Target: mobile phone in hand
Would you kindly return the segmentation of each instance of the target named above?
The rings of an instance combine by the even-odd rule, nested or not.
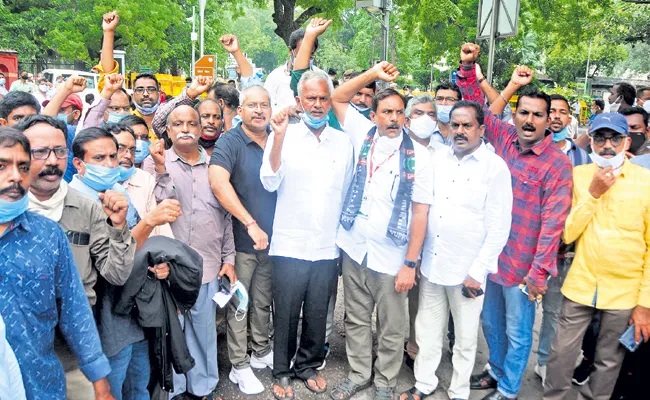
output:
[[[470,289],[465,286],[463,286],[461,291],[462,291],[463,296],[467,298],[473,298],[478,297],[484,294],[484,291],[480,288],[476,291],[477,290]]]
[[[619,339],[619,342],[631,352],[635,352],[643,341],[642,334],[641,337],[641,341],[637,343],[635,340],[635,325],[633,324],[627,328],[627,329]]]

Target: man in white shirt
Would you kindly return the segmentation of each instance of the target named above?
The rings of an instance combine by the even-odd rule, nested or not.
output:
[[[460,101],[452,109],[450,123],[452,146],[436,153],[433,168],[435,198],[429,214],[427,232],[422,255],[419,308],[416,323],[416,337],[419,349],[415,364],[415,386],[402,394],[401,400],[410,396],[419,400],[432,393],[438,387],[438,379],[435,374],[440,362],[444,334],[447,329],[447,320],[450,310],[453,315],[456,339],[452,361],[454,371],[448,392],[450,399],[469,399],[470,379],[475,359],[479,323],[483,300],[482,293],[487,273],[497,273],[498,258],[507,241],[510,230],[513,198],[510,173],[505,162],[487,148],[481,139],[485,131],[483,108],[478,102]]]
[[[343,202],[352,176],[353,166],[353,145],[345,134],[332,128],[327,124],[333,85],[327,74],[321,71],[308,71],[302,77],[298,85],[297,103],[302,106],[301,122],[289,125],[289,113],[287,109],[281,111],[271,119],[272,134],[268,139],[259,176],[266,191],[277,191],[277,202],[269,254],[273,261],[273,295],[275,324],[273,373],[274,379],[273,391],[276,399],[293,399],[294,392],[289,379],[294,376],[302,380],[310,391],[320,394],[327,389],[326,383],[316,370],[323,362],[325,355],[325,330],[329,297],[337,278],[337,260],[339,256],[336,238]],[[300,346],[296,349],[297,330],[301,307],[303,312]],[[291,359],[295,355],[295,363],[291,367]]]
[[[284,108],[297,106],[293,91],[290,86],[291,80],[291,73],[295,59],[302,44],[305,33],[305,29],[298,29],[291,34],[289,40],[289,45],[288,49],[290,58],[285,64],[281,65],[272,71],[268,76],[264,84],[264,88],[268,91],[271,98],[272,109],[276,112]],[[314,43],[310,64],[310,69],[312,69],[312,65],[314,54],[318,48],[318,38]]]
[[[331,397],[338,400],[347,399],[370,384],[372,372],[372,336],[371,317],[376,304],[377,309],[378,341],[377,358],[374,364],[375,400],[389,400],[394,398],[394,390],[402,363],[403,327],[407,322],[404,311],[407,292],[415,283],[415,268],[425,235],[427,215],[433,199],[433,179],[428,151],[424,147],[411,139],[405,131],[404,98],[394,89],[386,89],[378,92],[372,102],[371,122],[348,103],[360,89],[377,80],[394,81],[400,73],[388,62],[381,62],[362,74],[338,87],[333,98],[333,108],[346,133],[352,138],[358,162],[354,177],[345,201],[337,243],[344,252],[342,260],[346,316],[346,348],[350,372],[347,379],[332,391]]]

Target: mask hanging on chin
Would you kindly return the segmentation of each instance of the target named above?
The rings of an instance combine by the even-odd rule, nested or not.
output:
[[[600,155],[593,151],[589,154],[591,160],[601,168],[612,167],[615,175],[618,176],[625,161],[625,149],[612,158],[606,158]],[[592,138],[591,144],[592,150],[594,147],[593,140]]]
[[[552,133],[553,137],[553,142],[556,143],[560,142],[568,137],[568,128],[566,127],[564,127],[561,131]]]

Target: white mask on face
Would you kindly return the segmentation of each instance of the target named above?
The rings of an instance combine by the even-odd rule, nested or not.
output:
[[[623,150],[615,156],[610,158],[606,158],[600,155],[593,151],[589,155],[593,162],[601,168],[612,167],[615,175],[618,176],[625,160],[625,150]],[[592,137],[591,142],[592,150],[594,147],[593,138]]]
[[[418,137],[422,139],[426,139],[430,137],[436,130],[438,126],[437,122],[427,115],[423,115],[418,118],[411,119],[409,129],[412,132]]]
[[[375,154],[382,155],[386,155],[392,153],[399,148],[401,136],[399,135],[393,138],[386,136],[380,136],[376,138],[375,143]]]
[[[650,113],[650,99],[644,102],[643,107],[646,112]]]
[[[39,88],[41,92],[47,92],[49,88],[47,85],[43,84],[39,85]]]

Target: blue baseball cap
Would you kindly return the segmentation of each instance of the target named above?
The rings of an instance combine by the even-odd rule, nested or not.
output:
[[[590,135],[592,135],[597,131],[601,129],[610,129],[620,134],[628,135],[629,126],[626,117],[619,113],[604,113],[596,116],[591,126]]]

